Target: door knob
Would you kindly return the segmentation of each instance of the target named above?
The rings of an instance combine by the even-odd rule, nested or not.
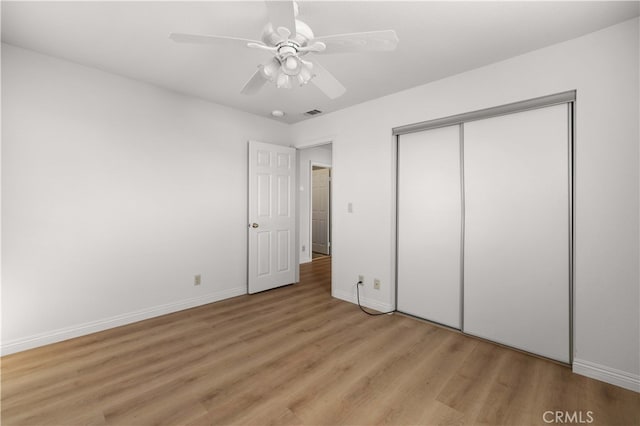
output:
[[[260,225],[256,223],[252,223],[251,226],[253,228],[258,228],[259,226]]]

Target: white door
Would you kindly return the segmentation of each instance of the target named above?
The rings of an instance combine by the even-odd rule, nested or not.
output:
[[[330,214],[329,204],[330,196],[330,168],[318,168],[312,167],[312,251],[328,255],[330,254],[330,224],[329,226]]]
[[[248,264],[248,293],[254,293],[293,283],[295,279],[295,202],[294,198],[296,149],[283,146],[249,141],[249,195],[248,206],[249,232],[248,243],[249,247]]]
[[[464,124],[465,234],[464,275],[464,331],[468,333],[564,362],[570,362],[569,343],[569,134],[568,106],[564,104],[476,121]]]
[[[399,311],[455,328],[460,329],[461,281],[461,261],[462,205],[460,155],[460,129],[458,125],[402,135],[398,143],[398,234],[397,307]]]

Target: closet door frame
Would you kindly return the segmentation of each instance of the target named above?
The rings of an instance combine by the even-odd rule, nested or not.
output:
[[[572,90],[527,100],[426,121],[395,127],[392,131],[395,171],[394,175],[395,179],[394,240],[395,240],[393,266],[395,273],[395,283],[394,304],[397,311],[398,279],[398,237],[399,151],[400,135],[451,126],[460,125],[461,190],[464,195],[464,124],[473,121],[562,104],[567,104],[568,124],[568,189],[568,264],[569,336],[569,365],[573,364],[574,352],[574,270],[575,266],[574,257],[574,187],[575,161],[574,154],[575,132],[575,113],[576,91]],[[460,316],[461,332],[465,335],[464,320],[464,246],[465,200],[463,194],[462,198],[461,225],[461,287]]]

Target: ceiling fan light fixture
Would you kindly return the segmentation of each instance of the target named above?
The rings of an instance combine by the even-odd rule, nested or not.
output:
[[[310,80],[305,80],[301,73],[296,76],[296,77],[300,86],[302,86],[306,85],[309,81]]]
[[[289,89],[292,88],[291,80],[290,76],[282,72],[278,75],[277,79],[276,84],[278,88],[285,88]]]
[[[298,61],[294,56],[289,56],[291,57],[288,57],[285,64],[286,68],[292,71],[296,70],[299,66],[299,62]]]
[[[305,61],[301,61],[301,67],[299,72],[297,75],[298,83],[302,86],[306,85],[314,76],[312,72],[312,63]]]
[[[300,59],[295,56],[290,56],[282,61],[282,72],[290,76],[296,76],[300,72],[301,66]]]
[[[276,60],[270,62],[266,65],[262,67],[262,73],[267,80],[271,81],[275,81],[278,75],[280,69],[280,65],[278,61]]]

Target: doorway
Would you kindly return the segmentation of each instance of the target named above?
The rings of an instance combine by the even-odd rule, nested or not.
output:
[[[318,165],[312,162],[311,165],[311,199],[310,238],[312,250],[312,260],[331,255],[331,167],[324,165]]]
[[[301,278],[317,274],[322,277],[322,284],[329,294],[333,294],[332,287],[332,263],[335,252],[332,242],[332,220],[333,174],[333,146],[331,140],[317,142],[298,149],[298,191],[299,196],[297,201],[298,211],[298,261],[300,265]],[[314,186],[314,172],[316,177]]]
[[[326,182],[329,176],[333,180],[332,156],[333,152],[331,140],[303,147],[298,149],[298,184],[299,188],[298,207],[298,243],[299,263],[304,264],[313,261],[315,251],[315,259],[330,257],[333,251],[331,232],[331,211],[333,191],[333,181]],[[316,230],[321,229],[326,229],[325,238],[318,238],[318,231],[314,240],[314,221]],[[314,202],[314,173],[316,173],[316,190],[319,186],[324,188],[316,192],[316,198]],[[324,221],[319,218],[320,214],[324,216]],[[326,193],[326,198],[322,193]]]

